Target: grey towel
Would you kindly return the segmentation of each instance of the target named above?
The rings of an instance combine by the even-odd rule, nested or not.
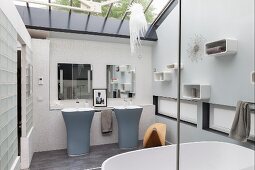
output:
[[[250,132],[250,124],[251,120],[250,115],[250,111],[249,104],[245,102],[239,101],[238,101],[236,109],[236,112],[234,120],[230,131],[230,135],[228,136],[232,137],[232,138],[242,142],[246,142],[249,136]]]
[[[103,135],[110,135],[112,133],[113,127],[113,121],[112,114],[112,110],[102,110],[101,113],[101,131]]]
[[[206,50],[207,54],[213,54],[223,52],[225,51],[225,48],[221,46],[219,46],[215,47],[209,48]]]

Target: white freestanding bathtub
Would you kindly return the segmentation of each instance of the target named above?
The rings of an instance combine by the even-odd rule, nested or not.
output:
[[[192,143],[187,143],[181,144],[180,155],[180,170],[254,170],[254,150],[239,146],[234,144],[219,142],[196,142]],[[102,170],[176,170],[176,145],[170,145],[168,146],[145,149],[130,152],[114,156],[106,160],[102,165]]]

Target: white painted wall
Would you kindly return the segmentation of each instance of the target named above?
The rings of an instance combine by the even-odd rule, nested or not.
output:
[[[250,101],[254,101],[254,85],[250,81],[250,74],[254,69],[254,0],[248,0],[244,2],[236,0],[228,1],[230,0],[197,0],[191,1],[187,0],[183,0],[182,9],[182,62],[184,65],[182,72],[182,84],[211,84],[211,97],[209,101],[211,103],[224,105],[235,106],[238,100]],[[165,70],[167,64],[176,63],[178,58],[178,5],[169,15],[157,31],[158,41],[153,49],[153,67],[159,71]],[[204,43],[227,38],[238,39],[238,51],[235,56],[217,57],[202,55],[202,61],[192,62],[187,51],[193,43],[195,35],[200,35],[204,37]],[[162,95],[176,98],[177,86],[177,73],[176,71],[171,82],[153,82],[153,93],[156,95]]]
[[[87,64],[91,64],[93,68],[93,88],[107,88],[106,71],[106,65],[117,65],[126,64],[134,66],[136,70],[136,80],[137,78],[136,87],[137,91],[133,102],[137,104],[152,104],[152,93],[151,91],[152,87],[151,83],[153,78],[150,76],[152,72],[151,65],[151,47],[147,46],[143,46],[142,53],[143,54],[142,59],[139,59],[135,56],[130,56],[130,48],[128,44],[114,43],[108,42],[104,43],[96,41],[88,41],[65,39],[56,39],[52,38],[54,39],[50,39],[50,100],[52,105],[57,99],[58,93],[57,84],[57,63],[72,63]],[[114,104],[120,100],[113,99],[108,101],[108,105]],[[72,104],[76,101],[74,101],[70,104]]]
[[[33,146],[33,137],[34,133],[33,128],[33,111],[31,111],[33,104],[32,98],[33,94],[30,95],[32,96],[27,96],[27,90],[28,92],[27,86],[28,82],[27,81],[27,70],[29,63],[30,65],[32,60],[32,56],[31,49],[26,45],[22,45],[21,52],[21,102],[22,122],[21,149],[21,169],[28,169],[32,160],[32,157],[34,153]]]
[[[35,138],[34,147],[37,151],[53,150],[66,148],[66,130],[62,115],[60,110],[50,110],[50,101],[53,102],[57,100],[57,63],[62,63],[66,62],[70,63],[91,64],[93,67],[93,88],[106,88],[106,64],[115,64],[119,65],[124,64],[128,64],[133,65],[136,69],[136,86],[137,92],[133,100],[133,104],[142,105],[144,108],[140,124],[140,139],[142,139],[145,131],[155,120],[154,111],[154,107],[152,104],[152,82],[151,51],[151,47],[147,46],[143,47],[143,57],[141,60],[136,57],[130,56],[130,49],[128,44],[90,41],[52,38],[53,39],[44,40],[32,39],[33,52],[34,80],[34,122]],[[91,130],[91,144],[96,145],[100,144],[113,143],[117,142],[117,123],[114,115],[114,131],[112,135],[108,137],[102,137],[100,130],[100,111],[94,115]],[[108,105],[124,105],[123,99],[108,99]],[[75,100],[71,100],[67,101],[61,101],[62,107],[67,107],[76,106]],[[43,77],[44,85],[38,85],[38,77]],[[80,104],[77,104],[81,107],[85,107],[85,101],[80,99]],[[88,100],[90,106],[92,106],[92,100]]]
[[[250,101],[250,102],[254,101],[254,91],[255,93],[254,85],[250,83],[250,74],[254,69],[254,0],[238,1],[240,0],[192,0],[194,1],[187,0],[183,0],[182,17],[182,61],[184,64],[184,68],[182,72],[182,80],[183,84],[194,83],[211,84],[211,97],[209,101],[211,103],[232,106],[236,106],[238,100]],[[202,61],[198,62],[191,62],[187,50],[190,44],[192,44],[192,38],[196,35],[194,34],[202,35],[206,42],[210,42],[226,38],[238,39],[238,53],[234,56],[216,57],[204,55]]]
[[[21,44],[26,45],[30,48],[31,48],[31,38],[22,20],[22,19],[19,14],[12,0],[1,0],[0,4],[0,8],[3,12],[8,18],[8,19],[12,24],[15,29],[16,29],[18,36],[18,38]]]

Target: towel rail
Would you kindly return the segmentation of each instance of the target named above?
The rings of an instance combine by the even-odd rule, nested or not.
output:
[[[255,103],[251,102],[245,102],[249,104],[249,105],[253,105],[253,108],[250,109],[251,112],[255,112]]]

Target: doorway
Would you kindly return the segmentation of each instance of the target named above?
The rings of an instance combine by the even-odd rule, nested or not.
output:
[[[21,130],[22,126],[21,115],[22,108],[21,107],[21,50],[18,50],[17,53],[17,124],[18,140],[18,154],[20,157],[21,153],[21,137],[22,133]]]

